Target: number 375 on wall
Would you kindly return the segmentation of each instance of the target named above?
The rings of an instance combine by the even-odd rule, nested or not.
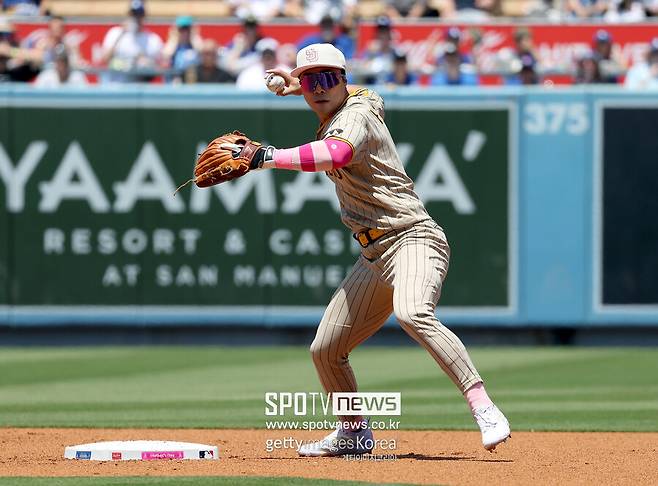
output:
[[[582,135],[589,129],[590,125],[588,110],[586,103],[563,103],[557,102],[545,103],[531,102],[526,104],[524,110],[523,127],[526,133],[533,135],[552,134]]]

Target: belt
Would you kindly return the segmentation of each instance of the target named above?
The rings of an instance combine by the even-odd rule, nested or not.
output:
[[[382,236],[387,233],[387,231],[376,229],[369,229],[356,233],[354,233],[353,236],[359,243],[363,249],[367,247],[378,239]]]

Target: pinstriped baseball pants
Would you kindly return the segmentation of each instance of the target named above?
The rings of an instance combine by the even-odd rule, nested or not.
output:
[[[335,292],[324,314],[310,349],[321,383],[327,393],[335,391],[348,392],[357,391],[357,384],[348,357],[351,350],[379,330],[393,311],[403,329],[429,352],[435,361],[462,392],[481,380],[481,379],[460,339],[435,317],[435,308],[440,296],[442,283],[448,270],[450,249],[442,229],[431,220],[418,223],[408,228],[389,233],[364,249],[352,270]]]

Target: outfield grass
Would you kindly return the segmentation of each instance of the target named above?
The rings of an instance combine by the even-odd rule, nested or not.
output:
[[[196,347],[95,347],[91,348],[0,348],[0,426],[130,427],[261,428],[265,426],[263,394],[267,391],[321,391],[307,348],[298,347],[248,348]],[[491,395],[505,411],[516,430],[658,431],[658,349],[473,348],[471,354],[485,380]],[[351,360],[363,391],[402,391],[403,414],[400,419],[402,429],[476,429],[463,399],[425,351],[417,347],[393,348],[367,347],[354,351]]]

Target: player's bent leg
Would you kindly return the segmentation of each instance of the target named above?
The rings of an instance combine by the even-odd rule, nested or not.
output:
[[[482,381],[461,340],[435,317],[435,308],[441,293],[442,281],[447,271],[449,249],[442,242],[417,239],[400,247],[394,258],[393,300],[394,312],[403,329],[429,352],[437,363],[456,385],[462,393],[475,384]]]
[[[352,270],[335,292],[324,314],[310,348],[312,357],[321,382],[326,392],[339,391],[349,392],[356,391],[357,386],[353,371],[349,363],[349,353],[354,347],[377,331],[392,312],[392,289],[380,280],[375,269],[361,257]]]
[[[396,307],[395,313],[404,330],[425,348],[461,391],[467,396],[470,390],[480,387],[485,394],[482,381],[460,339],[434,317],[433,306],[427,305],[425,311],[410,313],[406,310],[401,310]],[[509,423],[504,415],[490,399],[488,403],[471,406],[471,412],[481,432],[483,446],[489,451],[493,451],[497,445],[507,440],[511,435]],[[406,309],[406,305],[400,302],[401,308]]]
[[[461,340],[435,317],[435,308],[440,296],[442,281],[446,273],[447,253],[443,254],[442,242],[434,243],[427,241],[403,245],[396,255],[393,304],[395,314],[404,330],[424,347],[465,396],[482,434],[482,441],[485,448],[490,451],[510,436],[510,428],[507,419],[488,397],[481,379]]]
[[[321,383],[325,391],[329,393],[336,391],[354,392],[357,388],[356,380],[350,364],[348,354],[346,349],[340,347],[340,342],[328,339],[327,336],[338,335],[345,331],[340,324],[332,322],[327,322],[321,327],[322,334],[316,337],[310,347],[312,358]]]
[[[352,368],[349,363],[349,353],[355,347],[377,331],[384,323],[392,311],[392,288],[380,280],[376,270],[360,258],[352,271],[338,288],[326,310],[310,349],[321,383],[327,393],[339,391],[348,392],[357,391],[357,385]],[[371,429],[367,426],[358,428],[346,428],[340,427],[322,440],[301,446],[297,452],[303,456],[332,456],[348,454],[360,454],[372,451],[374,443]],[[342,421],[355,421],[356,417],[338,417]]]
[[[433,306],[414,304],[415,308],[412,312],[403,297],[394,298],[394,312],[401,326],[409,335],[426,349],[441,368],[463,393],[469,388],[482,380],[471,360],[469,355],[460,339],[434,316]]]
[[[315,338],[310,347],[312,357],[323,387],[327,393],[334,391],[357,391],[357,386],[353,371],[349,362],[349,353],[356,347],[375,333],[381,328],[393,311],[391,297],[375,308],[379,310],[359,320],[359,322],[348,325],[323,319],[319,327]],[[342,305],[341,299],[336,299],[330,307],[337,305]]]

